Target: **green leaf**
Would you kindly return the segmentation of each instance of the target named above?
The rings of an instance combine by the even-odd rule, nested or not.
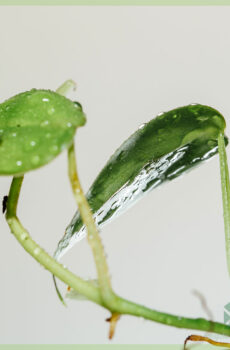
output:
[[[97,224],[101,226],[108,222],[130,208],[136,201],[140,199],[148,192],[160,185],[175,178],[207,160],[218,152],[218,144],[217,140],[220,132],[224,132],[225,126],[225,121],[222,115],[216,110],[208,106],[197,104],[174,109],[168,112],[162,113],[155,118],[144,124],[123,143],[110,158],[93,183],[86,195],[93,213]],[[86,231],[79,213],[80,212],[76,212],[62,239],[59,243],[54,257],[59,258],[76,243],[86,235]],[[227,144],[227,137],[225,141]]]
[[[23,174],[28,171],[38,168],[48,163],[70,145],[75,135],[76,128],[85,124],[85,116],[80,106],[55,92],[48,90],[39,90],[33,89],[30,91],[21,93],[9,99],[0,105],[0,175],[14,175]]]

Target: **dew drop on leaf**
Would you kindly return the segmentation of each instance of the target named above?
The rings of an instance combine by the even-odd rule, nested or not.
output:
[[[145,125],[145,123],[144,123],[140,125],[139,128],[139,129],[143,129]]]
[[[39,125],[44,126],[45,126],[49,124],[49,122],[50,121],[46,120],[44,121]]]
[[[86,120],[82,109],[76,108],[74,103],[65,97],[53,91],[47,90],[32,89],[32,90],[20,93],[0,104],[0,175],[8,175],[23,174],[29,171],[34,170],[48,163],[58,155],[62,151],[69,146],[73,139],[77,127],[84,125]]]
[[[53,145],[50,149],[50,150],[52,153],[56,153],[58,150],[58,146],[57,145]]]
[[[206,116],[201,116],[197,117],[197,120],[202,121],[202,122],[208,120],[208,117]]]
[[[39,163],[40,159],[41,158],[37,155],[36,155],[32,157],[31,162],[36,165],[37,164]]]
[[[212,140],[209,140],[208,143],[209,148],[210,147],[214,147],[216,145],[216,141]]]
[[[48,109],[48,114],[50,115],[54,113],[55,112],[55,108],[51,107],[52,108]]]

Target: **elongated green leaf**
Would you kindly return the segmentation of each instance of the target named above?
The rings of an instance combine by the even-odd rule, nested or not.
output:
[[[154,188],[167,181],[175,178],[197,165],[208,159],[218,152],[217,140],[219,132],[224,132],[225,126],[225,121],[222,115],[216,110],[208,106],[196,104],[183,107],[161,114],[147,123],[140,126],[138,130],[123,143],[112,156],[99,174],[86,195],[94,215],[96,222],[100,226],[106,223],[111,219],[119,215],[126,210],[145,194]],[[59,243],[55,256],[59,258],[78,241],[84,237],[86,233],[78,211],[69,225],[63,238]],[[227,137],[225,141],[227,144]]]
[[[40,167],[48,163],[52,160],[63,150],[69,146],[73,139],[77,127],[85,124],[85,116],[80,106],[55,92],[48,90],[39,90],[33,89],[33,90],[19,94],[9,99],[0,105],[0,175],[13,175],[22,174],[26,172]]]

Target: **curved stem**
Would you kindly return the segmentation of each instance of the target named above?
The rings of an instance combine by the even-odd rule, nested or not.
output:
[[[8,198],[7,207],[6,218],[12,232],[16,238],[25,250],[44,267],[61,280],[75,290],[84,295],[90,300],[104,307],[105,306],[100,294],[100,290],[98,288],[76,276],[71,272],[65,268],[47,253],[31,238],[29,234],[21,224],[16,214],[18,200],[23,177],[13,178]],[[230,336],[230,327],[224,324],[213,322],[200,318],[196,319],[181,317],[152,310],[144,306],[133,303],[114,294],[114,298],[110,302],[110,306],[106,305],[106,308],[113,313],[126,314],[140,317],[167,325],[181,328],[194,329],[204,331],[213,332],[219,334]]]
[[[87,230],[87,235],[88,241],[92,250],[97,270],[99,286],[103,300],[106,302],[113,298],[113,294],[111,286],[110,277],[103,246],[92,214],[91,209],[88,203],[84,194],[78,177],[77,170],[74,143],[68,148],[68,171],[73,193],[77,203],[79,210],[80,214],[85,225]]]
[[[159,312],[129,301],[118,296],[112,291],[108,272],[108,268],[102,244],[92,215],[91,210],[82,190],[77,173],[74,146],[73,144],[68,150],[69,170],[69,175],[74,195],[77,202],[82,219],[87,229],[89,242],[93,251],[95,261],[97,269],[100,289],[102,293],[103,302],[105,297],[104,291],[108,291],[112,297],[106,300],[106,306],[112,313],[121,314],[127,314],[135,316],[143,317],[147,319],[168,325],[180,328],[197,329],[209,332],[213,332],[230,335],[230,327],[219,323],[206,320],[201,318],[195,319],[187,318]]]
[[[203,318],[188,318],[177,315],[175,315],[159,312],[155,310],[150,309],[146,307],[129,301],[120,297],[116,297],[118,298],[114,304],[116,312],[122,314],[126,314],[144,318],[159,323],[178,328],[181,328],[199,330],[214,333],[230,336],[230,327],[224,324],[217,322],[210,321]]]
[[[21,188],[24,177],[25,176],[22,176],[18,177],[14,177],[12,181],[8,197],[8,199],[6,207],[6,219],[16,216],[18,201]]]
[[[59,263],[47,253],[31,238],[27,230],[23,227],[18,218],[16,214],[18,200],[21,187],[23,179],[23,177],[16,177],[18,178],[13,178],[10,189],[7,204],[6,218],[11,231],[19,242],[28,253],[43,266],[52,273],[65,283],[80,293],[85,295],[89,299],[97,303],[97,304],[101,304],[101,299],[99,289],[92,285],[86,281],[78,277],[68,270],[62,265]]]

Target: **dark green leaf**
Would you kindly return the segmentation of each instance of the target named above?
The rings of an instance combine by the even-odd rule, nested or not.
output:
[[[210,107],[197,104],[178,108],[159,115],[142,126],[122,144],[112,156],[99,174],[86,195],[94,215],[95,219],[98,225],[102,225],[126,210],[145,194],[162,183],[175,178],[197,165],[208,159],[217,153],[217,142],[218,134],[224,131],[225,127],[225,121],[222,115],[216,110]],[[59,243],[55,256],[60,257],[78,241],[85,236],[86,233],[78,211],[67,229],[64,237]]]

